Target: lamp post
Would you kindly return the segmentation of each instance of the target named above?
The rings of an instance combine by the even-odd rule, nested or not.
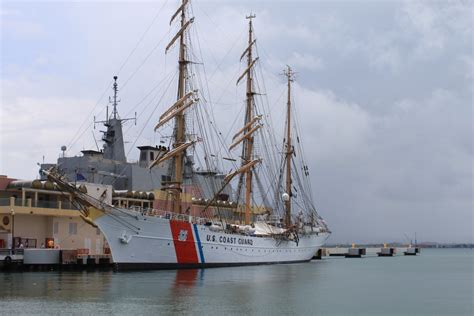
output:
[[[14,224],[15,212],[13,208],[11,209],[12,225],[11,231],[12,233],[12,250],[15,249],[14,231]]]

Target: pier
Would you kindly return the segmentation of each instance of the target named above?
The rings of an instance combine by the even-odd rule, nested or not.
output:
[[[113,268],[110,255],[89,255],[77,249],[73,250],[45,249],[18,249],[14,250],[3,250],[0,254],[0,269],[8,271],[40,271],[63,270],[105,270]]]
[[[319,249],[313,258],[313,260],[320,260],[326,257],[339,257],[352,258],[375,257],[391,257],[404,255],[405,256],[415,256],[420,253],[420,247],[413,247],[409,246],[405,247],[387,247],[386,245],[382,247],[357,247],[354,245],[351,247],[333,247],[323,248]]]

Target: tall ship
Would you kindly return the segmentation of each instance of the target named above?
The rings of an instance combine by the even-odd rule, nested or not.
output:
[[[99,228],[107,240],[114,263],[118,269],[192,268],[302,262],[309,261],[330,235],[329,228],[317,212],[312,198],[308,168],[302,153],[303,147],[294,116],[295,112],[292,97],[293,70],[288,66],[284,71],[287,99],[285,111],[284,138],[278,142],[272,123],[270,107],[257,103],[259,82],[255,70],[258,61],[253,24],[254,15],[248,15],[248,40],[240,60],[245,62],[243,71],[237,80],[237,85],[245,85],[245,99],[240,126],[234,130],[231,144],[226,146],[212,119],[212,110],[201,91],[199,77],[194,74],[197,63],[193,61],[192,44],[189,32],[195,19],[190,17],[189,0],[184,0],[172,16],[170,24],[177,24],[178,31],[166,47],[166,52],[174,48],[178,49],[177,98],[161,115],[154,129],[162,134],[170,133],[168,146],[140,148],[151,153],[146,170],[161,181],[159,190],[155,191],[155,202],[145,205],[130,207],[111,202],[116,193],[111,186],[119,182],[126,189],[123,176],[113,170],[109,171],[109,185],[96,185],[92,188],[83,189],[71,180],[71,174],[55,166],[43,165],[41,172],[61,190],[70,194],[84,221]],[[123,149],[115,147],[114,134],[121,134],[120,123],[116,113],[116,83],[114,83],[114,116],[106,119],[108,129],[104,136],[107,146],[104,151],[108,156],[119,156],[124,163]],[[84,156],[103,155],[102,152],[85,152]],[[232,170],[227,173],[219,171],[230,165]],[[114,133],[108,133],[109,129],[115,129]]]

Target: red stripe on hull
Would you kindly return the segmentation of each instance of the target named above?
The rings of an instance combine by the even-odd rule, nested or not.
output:
[[[199,262],[195,244],[192,229],[192,225],[188,222],[170,220],[170,224],[176,255],[178,264],[200,263]]]

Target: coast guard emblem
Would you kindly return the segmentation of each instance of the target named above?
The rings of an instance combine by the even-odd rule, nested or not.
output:
[[[186,241],[188,232],[187,230],[180,230],[180,232],[178,238],[179,241]]]

